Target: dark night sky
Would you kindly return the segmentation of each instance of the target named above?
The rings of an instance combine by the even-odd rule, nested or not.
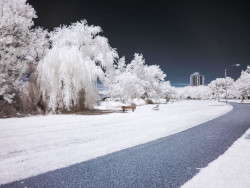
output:
[[[189,75],[194,72],[199,72],[205,75],[206,85],[215,78],[224,76],[224,69],[232,64],[239,63],[243,66],[239,68],[233,68],[228,70],[228,75],[235,79],[239,77],[241,70],[246,68],[246,65],[250,65],[250,14],[249,7],[241,1],[199,1],[167,1],[116,0],[27,0],[37,11],[38,18],[35,22],[37,26],[41,26],[50,30],[64,24],[69,24],[83,19],[87,20],[89,25],[99,25],[103,30],[103,35],[108,38],[111,46],[117,49],[120,57],[125,55],[127,62],[130,62],[135,52],[143,54],[147,64],[158,64],[167,75],[167,80],[170,80],[173,85],[178,84],[189,84]]]

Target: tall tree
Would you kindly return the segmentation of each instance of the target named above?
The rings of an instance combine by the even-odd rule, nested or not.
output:
[[[250,66],[247,66],[246,70],[241,72],[241,75],[239,79],[237,80],[236,81],[235,85],[239,92],[242,99],[243,101],[246,98],[250,98]]]
[[[225,92],[226,88],[226,86],[228,90],[232,88],[234,83],[234,80],[232,78],[228,77],[226,79],[224,78],[218,78],[212,81],[211,82],[208,86],[211,88],[213,96],[214,95],[216,95],[216,98],[219,99],[221,94],[222,96],[223,94],[223,98],[225,96]]]
[[[130,63],[126,65],[124,57],[120,59],[115,66],[115,70],[113,76],[106,77],[106,86],[110,89],[110,96],[122,98],[123,100],[127,100],[137,98],[148,98],[157,99],[161,97],[166,97],[166,96],[170,89],[170,83],[164,80],[166,76],[158,65],[153,65],[149,66],[145,64],[145,60],[142,54],[135,53],[133,59]]]
[[[108,39],[100,35],[102,31],[99,26],[88,25],[86,19],[80,22],[74,23],[69,26],[58,27],[54,31],[50,33],[50,37],[52,45],[52,49],[47,54],[43,60],[38,64],[38,77],[40,88],[43,93],[43,98],[47,104],[47,110],[51,110],[54,112],[58,110],[72,110],[76,108],[81,110],[85,108],[92,109],[94,104],[99,98],[96,84],[98,79],[103,80],[105,70],[110,72],[113,68],[113,64],[116,58],[118,58],[117,52],[109,46]]]
[[[1,0],[0,3],[0,63],[0,99],[1,99],[11,104],[16,94],[16,91],[22,84],[19,83],[26,79],[30,74],[34,70],[36,65],[43,56],[45,54],[45,50],[48,46],[48,41],[46,37],[47,32],[40,28],[32,28],[34,24],[33,19],[37,17],[35,11],[32,6],[27,3],[26,0]]]

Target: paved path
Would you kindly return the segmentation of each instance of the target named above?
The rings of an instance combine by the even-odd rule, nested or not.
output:
[[[88,161],[50,172],[33,177],[20,181],[4,185],[0,187],[54,187],[52,188],[61,187],[178,187],[194,176],[202,168],[222,154],[232,145],[234,141],[241,137],[250,126],[250,108],[249,104],[240,104],[232,103],[234,109],[229,113],[218,118],[185,131],[141,145],[114,153]]]

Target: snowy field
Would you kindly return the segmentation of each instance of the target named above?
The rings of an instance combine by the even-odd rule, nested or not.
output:
[[[202,187],[211,188],[233,188],[237,187],[242,188],[250,188],[250,129],[240,138],[222,155],[216,160],[210,163],[207,167],[203,169],[193,178],[182,187],[185,188],[193,188],[197,187],[198,188]]]
[[[242,100],[237,99],[239,100],[235,99],[228,99],[228,103],[229,102],[241,103],[246,104],[250,104],[250,100],[245,100],[242,102]],[[221,99],[220,101],[225,102],[226,100],[225,99]]]
[[[127,148],[141,144],[179,132],[215,118],[224,114],[232,110],[232,106],[213,101],[182,101],[171,104],[161,104],[159,112],[152,109],[153,105],[138,106],[134,112],[122,113],[118,110],[117,113],[111,113],[100,115],[54,115],[19,118],[0,119],[0,184],[6,183],[64,167]]]

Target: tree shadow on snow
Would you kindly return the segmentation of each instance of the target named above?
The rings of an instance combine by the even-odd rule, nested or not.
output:
[[[68,114],[83,115],[102,115],[114,113],[122,113],[122,110],[100,110],[94,109],[96,110],[88,110],[77,112],[71,112],[61,113],[64,114]]]

